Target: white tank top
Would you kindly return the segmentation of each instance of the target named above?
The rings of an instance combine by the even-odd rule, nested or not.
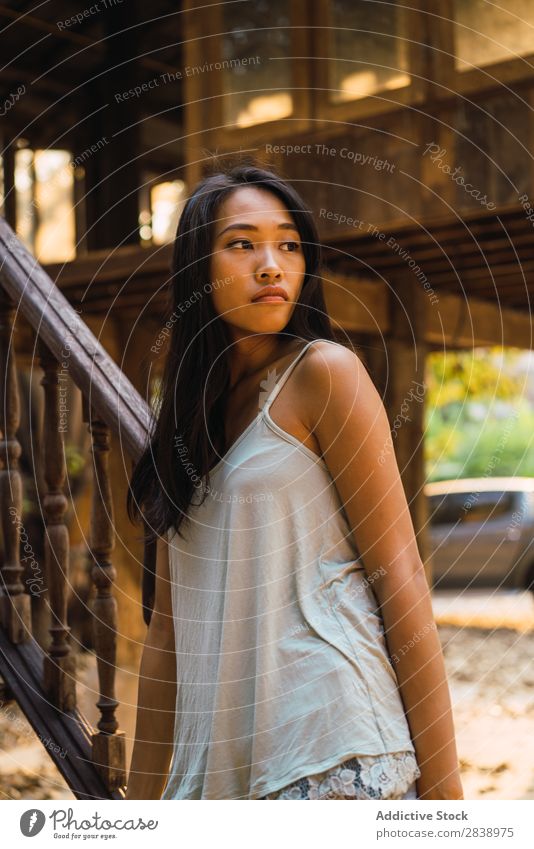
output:
[[[177,686],[173,757],[162,799],[257,799],[298,779],[327,769],[352,756],[415,751],[400,695],[396,675],[387,650],[379,607],[352,538],[345,511],[325,462],[270,417],[269,408],[312,340],[306,344],[280,377],[255,418],[211,471],[211,489],[201,506],[198,489],[189,512],[191,527],[182,524],[183,540],[172,527],[167,532],[177,664]],[[405,785],[420,774],[413,758],[414,768]]]

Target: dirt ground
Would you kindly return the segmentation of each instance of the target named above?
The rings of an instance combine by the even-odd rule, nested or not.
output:
[[[452,699],[465,799],[534,799],[534,602],[528,594],[514,595],[509,593],[456,595],[440,593],[433,602],[445,659]],[[35,735],[16,705],[0,705],[0,799],[70,799],[74,798],[40,741]],[[135,728],[135,710],[137,683],[135,670],[123,671],[118,675],[119,723],[127,738],[127,763]],[[97,699],[94,659],[88,654],[80,665],[79,705],[91,723],[96,724],[98,714],[94,705]]]
[[[520,632],[501,628],[494,630],[441,626],[439,630],[445,657],[454,709],[455,725],[465,799],[534,799],[534,632]]]

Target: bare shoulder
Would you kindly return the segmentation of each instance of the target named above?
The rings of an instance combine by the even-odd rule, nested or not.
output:
[[[304,410],[308,426],[312,432],[320,421],[336,411],[348,413],[357,403],[360,410],[367,405],[375,406],[381,404],[380,397],[362,360],[355,351],[339,343],[326,340],[319,340],[312,345],[303,359],[300,377],[300,388],[304,402]]]
[[[320,377],[320,373],[328,373],[332,368],[336,371],[347,369],[352,371],[356,368],[366,369],[363,362],[356,352],[341,343],[323,339],[317,339],[311,346],[305,358],[305,362],[307,367],[307,371],[315,376]]]

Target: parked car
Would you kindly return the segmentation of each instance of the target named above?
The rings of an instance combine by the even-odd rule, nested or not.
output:
[[[429,532],[433,571],[432,583],[435,588],[502,587],[534,590],[534,477],[483,477],[426,483],[425,490],[429,503]]]

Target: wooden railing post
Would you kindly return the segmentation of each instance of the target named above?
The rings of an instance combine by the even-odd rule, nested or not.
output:
[[[44,473],[47,489],[43,499],[43,509],[45,516],[45,532],[44,549],[51,619],[50,633],[52,640],[45,660],[43,687],[54,706],[63,711],[75,710],[76,702],[76,681],[75,658],[68,639],[70,632],[67,622],[67,592],[69,576],[69,533],[63,519],[68,503],[63,491],[66,474],[66,469],[63,434],[65,427],[61,417],[59,385],[59,364],[40,337],[37,345],[44,375],[40,383],[44,388],[43,456]]]
[[[0,600],[0,615],[5,628],[0,628],[0,670],[6,682],[0,681],[0,698],[6,700],[12,696],[41,738],[68,742],[66,757],[52,749],[48,751],[77,799],[123,799],[126,775],[124,733],[117,729],[115,687],[117,608],[112,593],[115,572],[110,561],[113,539],[112,507],[106,456],[109,446],[109,433],[100,422],[106,422],[112,434],[120,438],[122,448],[134,463],[141,457],[154,424],[154,413],[57,286],[21,242],[7,222],[0,215],[0,281],[5,297],[0,292],[0,427],[4,428],[0,436],[0,508],[4,537],[4,562],[1,567],[0,597],[4,588],[9,597]],[[84,398],[90,399],[95,477],[92,540],[92,553],[95,563],[92,576],[97,591],[93,610],[100,690],[98,732],[91,737],[90,724],[77,707],[68,712],[64,709],[75,701],[75,673],[66,618],[69,540],[63,521],[66,503],[62,488],[65,475],[64,451],[59,428],[57,363],[65,358],[66,337],[69,341],[68,372]],[[22,585],[19,546],[21,534],[9,517],[9,506],[13,506],[20,525],[21,483],[17,465],[20,449],[15,437],[19,425],[12,340],[13,313],[10,302],[15,302],[41,343],[45,395],[46,483],[46,583],[53,620],[52,641],[49,658],[30,634],[30,603]],[[152,542],[145,552],[145,566],[154,573],[156,546]],[[56,693],[52,697],[44,690],[43,664],[48,684]],[[16,646],[13,640],[30,637],[24,646]],[[63,714],[54,706],[56,702],[64,704]]]
[[[125,734],[119,730],[115,713],[118,703],[115,694],[117,647],[117,603],[113,593],[113,585],[116,579],[116,571],[111,561],[111,553],[114,547],[114,529],[112,497],[108,466],[108,457],[110,445],[110,429],[89,406],[85,396],[83,402],[84,417],[91,435],[94,476],[92,496],[90,543],[93,565],[91,576],[96,588],[96,595],[92,604],[94,641],[97,663],[100,695],[97,705],[102,715],[97,725],[99,731],[92,736],[93,750],[93,762],[110,791],[126,785]]]
[[[20,560],[20,541],[24,530],[22,526],[22,480],[18,464],[21,448],[16,436],[20,420],[20,403],[17,383],[14,344],[14,306],[6,292],[0,286],[0,456],[2,464],[0,471],[0,503],[4,548],[4,560],[1,568],[0,603],[0,614],[2,625],[11,643],[18,644],[31,638],[31,607],[29,594],[25,593],[21,578],[23,570]]]

